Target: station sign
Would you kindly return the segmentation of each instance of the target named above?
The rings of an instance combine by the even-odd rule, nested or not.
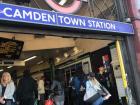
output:
[[[32,8],[28,7],[13,5],[12,4],[0,3],[0,20],[3,21],[7,21],[23,23],[27,23],[37,25],[43,25],[48,26],[61,27],[66,28],[83,30],[83,29],[88,31],[89,30],[96,32],[100,32],[101,31],[105,32],[118,33],[122,33],[131,35],[135,33],[134,32],[132,24],[125,23],[121,22],[108,20],[95,18],[80,16],[68,14],[64,14],[56,12],[54,12],[46,10]]]

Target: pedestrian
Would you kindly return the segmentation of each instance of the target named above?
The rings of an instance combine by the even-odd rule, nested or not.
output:
[[[19,81],[17,89],[17,100],[19,104],[20,105],[34,105],[35,99],[39,98],[38,97],[37,84],[37,82],[31,77],[30,73],[30,69],[29,71],[28,69],[24,71],[23,76]]]
[[[15,88],[14,82],[12,81],[11,76],[9,72],[4,72],[2,75],[0,87],[0,105],[13,105],[14,101],[14,97],[12,96],[14,96]]]
[[[88,102],[89,100],[91,104],[92,105],[102,105],[104,101],[104,100],[108,100],[109,99],[111,95],[110,94],[105,87],[100,84],[95,77],[95,75],[92,71],[91,73],[89,73],[88,77],[88,81],[86,83],[86,92],[84,96],[84,100]]]
[[[82,83],[81,75],[77,72],[74,73],[76,74],[73,74],[72,78],[71,76],[70,84],[72,87],[71,98],[73,102],[71,103],[74,105],[82,105],[80,98],[81,98],[81,93],[80,95],[81,92],[80,91]]]
[[[64,81],[62,73],[59,72],[59,74],[58,72],[56,76],[55,74],[55,80],[54,78],[53,82],[51,86],[51,90],[54,90],[55,96],[54,95],[54,100],[56,105],[64,105]],[[55,71],[61,71],[59,69]]]
[[[45,86],[44,81],[44,76],[43,76],[39,79],[38,84],[38,93],[39,101],[39,105],[44,105],[45,95],[45,88],[44,84]]]

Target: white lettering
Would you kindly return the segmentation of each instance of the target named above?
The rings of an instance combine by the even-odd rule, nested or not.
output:
[[[64,21],[66,24],[70,24],[71,23],[71,19],[70,21],[69,17],[66,17],[65,16]]]
[[[56,18],[55,20],[55,15],[51,16],[52,15],[48,14],[48,20],[49,22],[53,21],[55,24]]]
[[[95,27],[95,21],[89,20],[88,21],[88,26],[91,27]]]
[[[73,25],[78,25],[79,22],[78,19],[74,19],[76,18],[72,19],[71,17],[71,21]]]
[[[96,28],[100,28],[100,25],[98,21],[96,23]]]
[[[60,17],[60,22],[62,25],[63,21],[63,16],[58,16],[59,19]]]
[[[7,13],[8,11],[12,12],[12,8],[4,8],[3,13],[4,11],[4,15],[8,17],[12,17],[12,15]]]
[[[33,19],[32,14],[32,12],[31,11],[27,12],[24,10],[23,11],[23,19],[25,19],[27,17],[31,18],[29,19],[32,20]]]
[[[111,29],[110,24],[111,23],[106,23],[106,27],[107,29]]]
[[[115,24],[111,24],[111,29],[116,30],[116,28]]]
[[[41,19],[41,15],[37,12],[34,12],[33,14],[34,20],[40,20]]]
[[[17,9],[16,9],[13,16],[14,18],[17,17],[22,18],[22,15],[21,15],[19,10]]]
[[[86,26],[86,24],[85,20],[80,19],[80,25],[82,26]]]
[[[47,15],[44,13],[42,13],[42,21],[47,21],[45,22],[49,21],[45,18],[47,18]]]
[[[100,23],[100,27],[103,28],[103,22],[98,22]]]
[[[90,20],[88,20],[88,26],[91,27],[92,27],[92,21]]]

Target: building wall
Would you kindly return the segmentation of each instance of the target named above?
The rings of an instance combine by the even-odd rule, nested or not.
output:
[[[139,85],[140,81],[140,1],[138,0],[127,0],[129,12],[128,10],[129,14],[129,16],[134,27],[135,33],[134,37],[132,39],[134,45],[134,49],[133,49],[135,53],[136,54],[132,56],[132,58],[136,57],[135,65],[137,64],[136,68],[135,66],[133,70],[134,79],[133,83],[134,83],[136,93],[137,105],[140,105],[140,83]]]

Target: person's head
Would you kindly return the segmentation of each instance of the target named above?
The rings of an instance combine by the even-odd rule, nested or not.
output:
[[[23,73],[23,76],[30,76],[30,70],[29,69],[25,69]]]
[[[99,73],[102,74],[106,71],[105,70],[103,66],[102,66],[100,67],[99,68]]]
[[[64,80],[64,76],[61,70],[60,69],[56,69],[55,80],[60,81],[60,82]]]
[[[87,77],[89,80],[96,78],[95,77],[95,73],[91,72],[90,72]]]
[[[6,84],[10,83],[12,79],[11,80],[11,76],[9,72],[4,72],[2,75],[1,82],[2,84]]]
[[[41,75],[40,80],[44,80],[45,78],[46,77],[42,76]]]

